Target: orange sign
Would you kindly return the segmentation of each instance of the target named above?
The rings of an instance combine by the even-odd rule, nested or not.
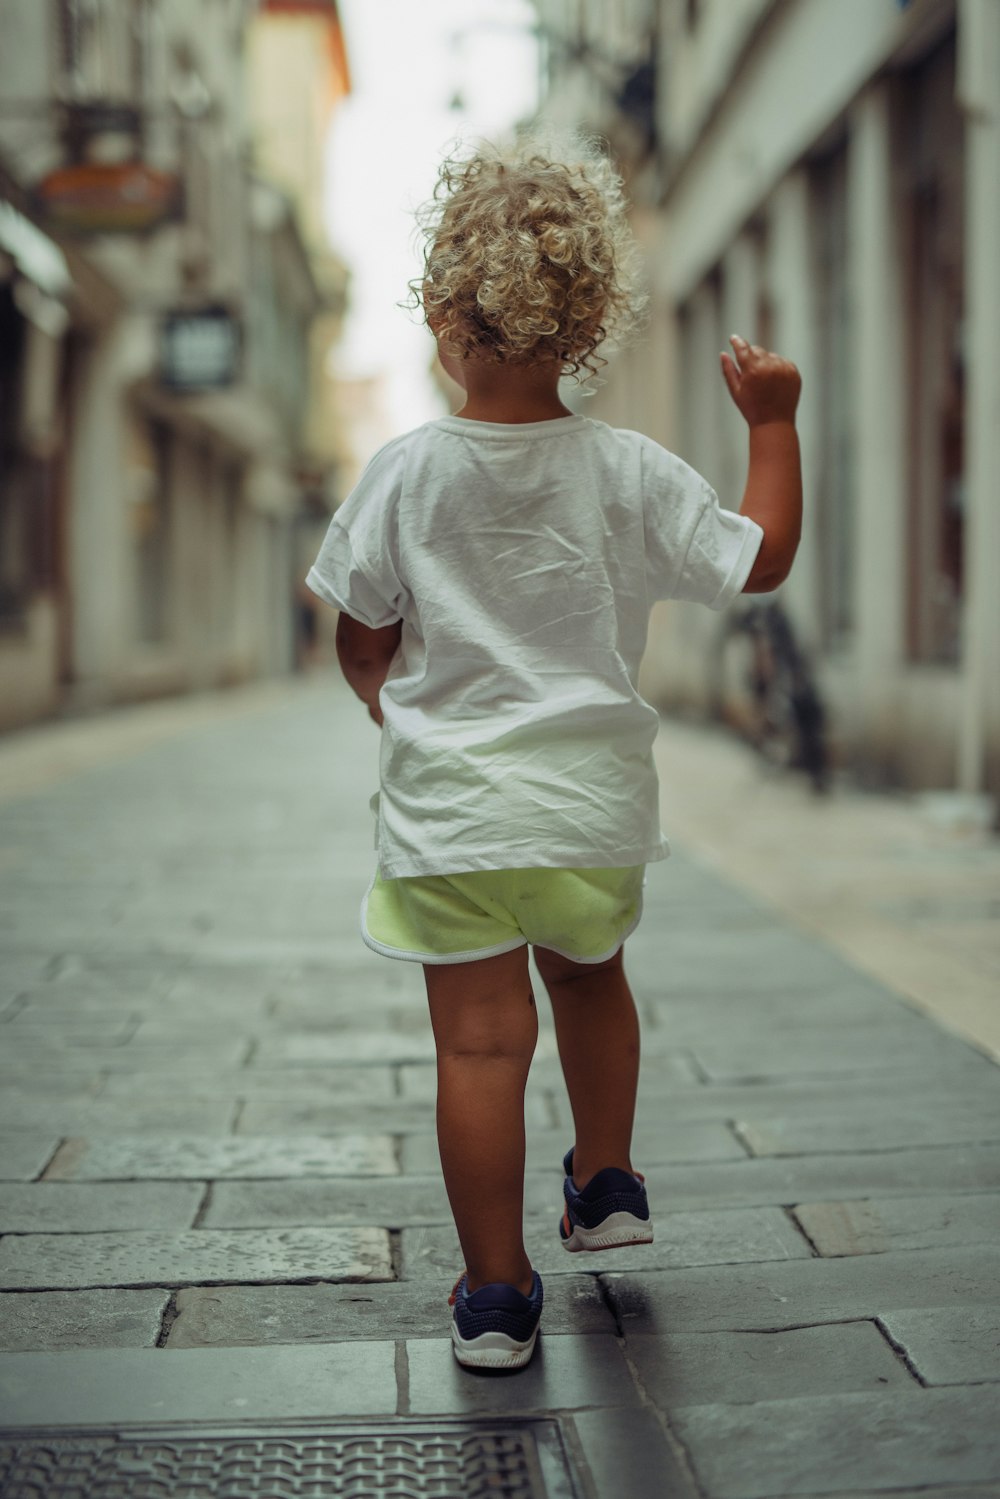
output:
[[[80,233],[137,233],[149,230],[179,213],[181,196],[179,177],[152,169],[139,161],[123,163],[90,163],[66,166],[49,173],[35,188],[37,200],[52,227]]]

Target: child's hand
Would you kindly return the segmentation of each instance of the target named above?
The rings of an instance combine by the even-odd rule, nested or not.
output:
[[[730,340],[737,360],[725,352],[720,355],[722,370],[731,397],[750,427],[772,422],[793,422],[801,388],[801,378],[797,367],[789,361],[758,346],[752,346],[736,334]]]

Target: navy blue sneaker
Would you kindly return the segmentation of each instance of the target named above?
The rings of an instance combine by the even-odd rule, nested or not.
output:
[[[448,1300],[453,1309],[452,1334],[455,1356],[461,1365],[473,1368],[516,1369],[528,1364],[535,1348],[543,1302],[543,1287],[539,1275],[534,1271],[531,1293],[526,1297],[513,1286],[502,1283],[489,1283],[470,1294],[467,1289],[467,1277],[464,1271]]]
[[[570,1252],[593,1251],[653,1242],[653,1231],[643,1176],[612,1167],[599,1171],[582,1190],[578,1190],[572,1177],[573,1149],[564,1156],[563,1166],[565,1174],[564,1191],[566,1209],[559,1226],[560,1236],[564,1249]]]

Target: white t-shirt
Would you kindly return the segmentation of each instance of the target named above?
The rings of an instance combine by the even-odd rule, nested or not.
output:
[[[377,844],[383,878],[523,867],[611,867],[646,863],[670,853],[659,826],[657,779],[651,752],[659,716],[637,693],[637,677],[652,601],[677,597],[722,609],[742,591],[764,534],[755,521],[721,508],[713,488],[682,460],[641,434],[573,415],[529,424],[495,424],[451,416],[428,422],[378,450],[333,520],[306,582],[317,595],[374,629],[403,620],[401,643],[380,695],[383,714]]]

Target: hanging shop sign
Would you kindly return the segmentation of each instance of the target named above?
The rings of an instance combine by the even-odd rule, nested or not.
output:
[[[196,309],[175,310],[165,315],[160,330],[160,379],[166,387],[178,393],[190,393],[227,387],[236,382],[240,374],[242,347],[242,331],[240,323],[229,309],[218,305]]]
[[[54,170],[41,180],[35,190],[38,206],[50,227],[72,233],[144,233],[179,215],[181,207],[181,184],[178,175],[155,170],[139,160],[115,163],[87,162],[68,165]]]
[[[61,132],[66,154],[65,163],[45,176],[35,189],[37,204],[46,217],[48,226],[69,233],[144,233],[177,216],[182,206],[181,180],[177,174],[156,170],[143,160],[140,113],[135,106],[115,100],[70,100],[61,109]]]

